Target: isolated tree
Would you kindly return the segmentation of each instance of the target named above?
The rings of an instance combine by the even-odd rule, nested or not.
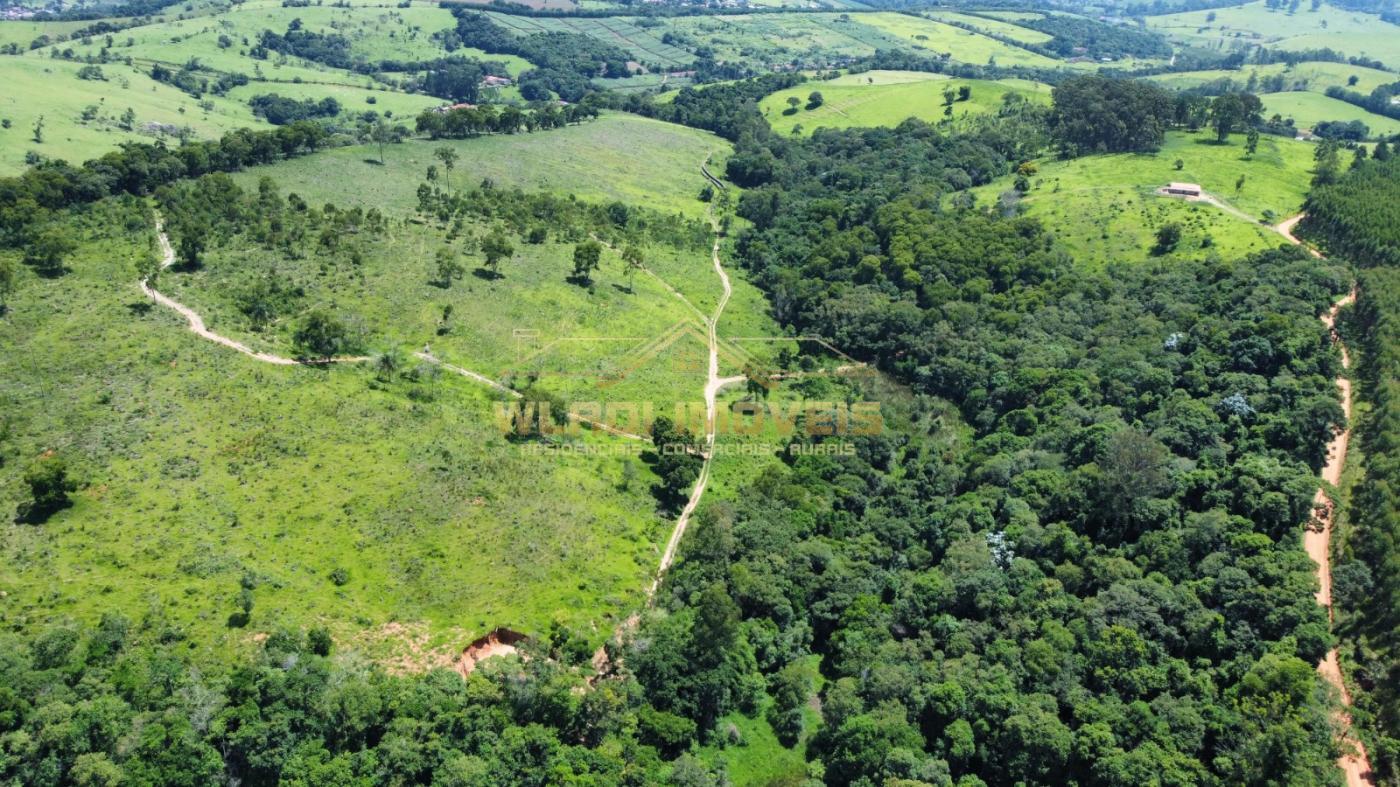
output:
[[[440,285],[445,288],[450,287],[453,280],[461,277],[465,271],[464,266],[458,261],[456,253],[452,249],[444,247],[439,249],[436,253],[436,259],[437,279]]]
[[[385,382],[389,381],[402,367],[403,359],[397,350],[391,348],[378,355],[373,362],[377,378]]]
[[[971,86],[963,85],[958,88],[958,101],[966,101],[970,100],[972,90]]]
[[[573,278],[584,283],[591,283],[591,273],[599,268],[602,249],[601,244],[594,240],[588,240],[575,246],[573,253]]]
[[[321,309],[314,309],[306,315],[293,335],[293,342],[298,351],[303,357],[328,359],[345,350],[349,343],[349,330],[341,320]]]
[[[789,107],[784,114],[791,114],[796,113],[798,108],[801,103],[801,99],[796,96],[789,96],[786,101]]]
[[[66,464],[60,457],[51,454],[37,460],[24,474],[23,481],[29,488],[31,500],[20,505],[19,520],[36,524],[44,522],[54,513],[71,506],[70,493],[76,490],[77,485],[68,478]]]
[[[16,279],[16,270],[14,264],[9,260],[0,258],[0,315],[5,314],[8,297],[14,292]]]
[[[1159,253],[1166,253],[1172,251],[1179,244],[1182,234],[1182,229],[1180,225],[1174,222],[1166,224],[1159,228],[1156,234],[1156,251]]]
[[[503,233],[499,230],[494,230],[482,240],[481,249],[484,256],[486,267],[494,273],[498,273],[498,266],[502,260],[510,258],[514,253],[514,248]]]
[[[1235,185],[1235,191],[1237,194],[1242,191],[1247,179],[1247,175],[1241,174],[1237,179]]]
[[[63,272],[66,257],[77,248],[77,244],[63,228],[52,226],[41,231],[25,249],[24,261],[43,276],[57,276]]]
[[[1250,127],[1247,132],[1245,149],[1248,156],[1253,156],[1257,150],[1260,139],[1260,134],[1257,128]]]
[[[820,107],[824,104],[824,98],[821,92],[817,91],[813,91],[809,94],[806,108],[809,110],[813,110]]]
[[[644,254],[640,247],[628,244],[623,250],[622,257],[624,262],[629,294],[634,291],[634,282],[635,274],[643,268],[644,260]]]
[[[1185,163],[1183,159],[1177,158],[1174,163],[1174,170],[1181,171],[1184,167]]]
[[[451,174],[459,157],[457,152],[452,148],[445,146],[437,148],[434,152],[434,156],[442,162],[446,174],[444,179],[450,189],[450,178]]]
[[[32,138],[35,143],[39,144],[43,144],[43,132],[45,124],[45,120],[44,115],[41,114],[37,119],[32,130]]]
[[[186,230],[181,236],[178,249],[178,255],[182,267],[186,269],[197,269],[201,264],[201,257],[205,249],[205,240],[203,234]]]
[[[394,141],[396,137],[392,126],[381,118],[372,125],[370,132],[370,139],[377,144],[380,164],[385,164],[384,151],[385,144]]]
[[[1314,151],[1315,166],[1313,182],[1313,186],[1329,185],[1336,182],[1339,176],[1340,168],[1340,155],[1338,142],[1325,138]]]

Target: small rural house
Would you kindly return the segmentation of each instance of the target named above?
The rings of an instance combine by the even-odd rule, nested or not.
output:
[[[1167,194],[1192,197],[1200,197],[1202,194],[1202,189],[1198,184],[1172,182],[1168,185],[1165,190]]]

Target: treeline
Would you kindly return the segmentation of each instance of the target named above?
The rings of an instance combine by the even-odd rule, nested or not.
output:
[[[32,231],[47,221],[51,212],[123,193],[145,196],[160,186],[184,178],[216,172],[227,172],[309,153],[332,143],[331,133],[316,122],[301,121],[269,131],[235,130],[214,141],[194,141],[172,150],[160,145],[126,142],[121,148],[78,166],[61,161],[48,161],[27,170],[22,175],[0,179],[0,245],[14,247],[31,241]]]
[[[1162,145],[1166,132],[1177,120],[1177,100],[1173,93],[1153,83],[1140,80],[1123,80],[1097,76],[1084,76],[1061,83],[1053,89],[1053,113],[1050,121],[1057,145],[1064,156],[1075,156],[1090,153],[1139,152],[1156,150]]]
[[[1333,564],[1333,602],[1339,606],[1346,673],[1362,690],[1352,695],[1360,712],[1352,714],[1362,727],[1379,784],[1400,781],[1400,160],[1393,158],[1363,163],[1336,182],[1313,190],[1306,205],[1308,214],[1298,231],[1360,266],[1357,305],[1344,327],[1359,347],[1358,392],[1368,407],[1357,431],[1363,472],[1352,492],[1345,520],[1352,525]]]
[[[151,79],[171,85],[189,94],[195,98],[200,98],[206,93],[223,96],[229,89],[248,84],[250,79],[244,74],[218,72],[201,65],[197,59],[193,59],[176,70],[157,63],[153,64],[150,73]]]
[[[1352,104],[1370,112],[1394,119],[1400,119],[1400,103],[1396,103],[1395,99],[1400,96],[1400,81],[1376,87],[1369,95],[1336,86],[1329,87],[1326,91],[1327,96]]]
[[[499,108],[489,105],[451,109],[445,112],[426,110],[419,114],[415,122],[416,131],[433,139],[449,138],[458,139],[490,133],[514,134],[523,130],[529,132],[552,129],[597,118],[599,110],[591,104],[572,104],[561,107],[548,104],[533,109],[525,110],[509,105]]]
[[[462,45],[481,49],[491,54],[507,54],[519,56],[531,62],[536,67],[521,75],[519,85],[522,96],[528,100],[547,99],[552,92],[569,101],[578,101],[591,90],[589,80],[598,76],[614,78],[630,76],[627,66],[630,55],[619,47],[599,41],[586,35],[561,32],[543,32],[518,37],[493,22],[485,15],[469,7],[457,6],[451,10],[456,20],[455,38]]]
[[[550,193],[501,188],[488,181],[468,189],[442,188],[436,185],[441,176],[435,173],[434,179],[421,185],[417,193],[419,213],[434,218],[442,224],[461,223],[465,218],[498,222],[513,234],[532,243],[542,243],[550,237],[570,242],[586,241],[594,236],[619,248],[626,244],[660,244],[691,250],[707,250],[711,239],[711,228],[705,221],[618,202],[595,203]]]

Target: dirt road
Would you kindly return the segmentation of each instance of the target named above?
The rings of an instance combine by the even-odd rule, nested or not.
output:
[[[719,257],[720,240],[716,223],[716,235],[712,248],[712,264],[721,283],[723,292],[712,316],[707,319],[708,371],[704,394],[706,409],[706,431],[704,436],[703,463],[688,500],[677,519],[675,526],[663,552],[659,567],[647,592],[648,604],[654,596],[665,573],[673,562],[680,542],[708,484],[716,439],[716,403],[718,393],[725,387],[745,381],[744,376],[720,377],[719,372],[717,330],[718,322],[732,294],[731,283]]]
[[[1344,774],[1347,787],[1371,787],[1374,783],[1368,756],[1364,746],[1352,731],[1352,720],[1346,710],[1352,702],[1346,688],[1337,651],[1332,648],[1318,665],[1318,672],[1327,682],[1338,690],[1342,703],[1336,721],[1341,730],[1343,753],[1337,764]],[[1316,594],[1317,602],[1326,608],[1330,623],[1333,616],[1331,596],[1330,543],[1335,518],[1332,503],[1321,486],[1315,494],[1315,503],[1320,511],[1318,522],[1311,525],[1304,532],[1304,550],[1318,566],[1319,589]],[[1334,487],[1339,484],[1345,464],[1350,434],[1349,428],[1335,435],[1328,447],[1327,461],[1321,472],[1322,480]],[[1338,301],[1320,318],[1327,327],[1334,342],[1338,344],[1344,369],[1351,367],[1349,354],[1335,327],[1336,318],[1341,309],[1355,301],[1354,290]],[[1351,381],[1344,375],[1336,378],[1344,414],[1350,419],[1352,411]],[[1277,225],[1274,229],[1293,244],[1302,245],[1302,241],[1292,233],[1305,214],[1298,214]],[[1314,257],[1323,258],[1322,254],[1312,247],[1306,247]]]

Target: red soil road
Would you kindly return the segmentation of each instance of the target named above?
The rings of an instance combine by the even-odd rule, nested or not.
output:
[[[1337,650],[1332,648],[1318,665],[1318,671],[1325,681],[1337,689],[1342,703],[1335,720],[1341,731],[1342,756],[1338,759],[1338,767],[1343,771],[1347,787],[1372,787],[1375,782],[1365,747],[1352,730],[1352,720],[1346,709],[1352,703],[1344,681]],[[1317,602],[1326,608],[1330,622],[1333,616],[1331,596],[1330,544],[1334,521],[1334,506],[1321,486],[1314,496],[1318,519],[1304,531],[1304,550],[1318,566],[1319,589],[1316,595]],[[1345,463],[1350,434],[1348,429],[1337,434],[1329,444],[1327,460],[1321,472],[1322,480],[1334,487],[1339,484]],[[1355,302],[1355,289],[1333,305],[1321,318],[1341,352],[1343,367],[1350,368],[1350,356],[1335,327],[1336,318],[1341,308]],[[1344,414],[1350,419],[1352,409],[1351,382],[1343,375],[1335,380],[1339,390]],[[1292,231],[1306,214],[1298,214],[1277,225],[1275,229],[1293,244],[1303,245]],[[1306,247],[1314,257],[1323,258],[1322,254],[1312,247]]]

